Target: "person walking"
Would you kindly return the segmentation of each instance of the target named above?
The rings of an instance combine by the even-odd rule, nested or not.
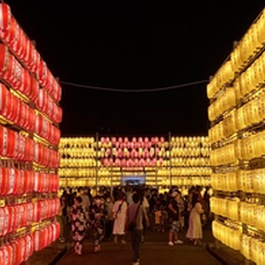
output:
[[[133,265],[139,265],[140,263],[140,256],[141,242],[143,234],[143,220],[145,220],[146,224],[146,226],[149,226],[149,220],[146,212],[144,207],[143,207],[141,199],[140,201],[141,196],[137,193],[134,193],[132,197],[133,201],[133,204],[129,205],[127,209],[127,214],[126,223],[127,231],[131,231],[131,238],[133,254]]]
[[[78,190],[79,195],[82,199],[82,204],[86,211],[89,211],[90,204],[90,200],[83,187],[79,187]]]
[[[113,205],[114,205],[110,196],[111,195],[107,195],[105,203],[106,211],[107,212],[106,223],[105,236],[107,239],[111,238],[112,233],[113,229]]]
[[[169,240],[168,244],[169,246],[173,246],[175,244],[181,244],[184,242],[178,239],[178,233],[180,229],[180,223],[181,215],[179,205],[180,198],[180,194],[179,193],[174,191],[171,195],[171,200],[168,205],[168,210],[170,228],[169,233]]]
[[[67,212],[66,197],[67,193],[66,190],[64,190],[62,196],[60,198],[60,210],[58,215],[58,219],[60,223],[60,234],[59,241],[62,243],[66,241],[68,233],[67,232],[68,229],[67,224]],[[68,239],[69,241],[69,238]]]
[[[101,197],[99,196],[95,196],[94,200],[94,204],[91,205],[90,208],[89,214],[90,220],[93,230],[93,236],[94,252],[97,253],[100,251],[101,247],[101,242],[103,241],[104,237],[104,228],[107,214],[105,206],[106,205],[101,203]]]
[[[82,198],[78,196],[74,200],[74,204],[71,209],[70,213],[71,227],[74,244],[75,253],[78,255],[82,255],[82,243],[86,232],[87,226],[88,214],[84,209],[82,205]]]
[[[188,238],[195,243],[193,244],[196,245],[197,245],[200,239],[202,239],[203,236],[202,231],[201,216],[200,216],[204,211],[200,202],[198,201],[200,200],[198,194],[196,193],[194,193],[192,197],[191,208],[191,210],[189,220],[189,227],[186,236]]]
[[[113,231],[114,239],[114,243],[118,244],[118,237],[122,238],[121,239],[121,243],[123,244],[127,243],[125,241],[124,234],[125,236],[125,229],[126,217],[127,207],[126,196],[124,193],[120,193],[117,200],[114,204],[113,209],[113,216],[114,222]]]

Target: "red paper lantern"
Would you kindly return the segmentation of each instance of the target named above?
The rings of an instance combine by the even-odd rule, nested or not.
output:
[[[10,7],[7,4],[3,3],[1,4],[0,5],[0,38],[2,39],[6,39],[7,35],[9,34],[9,30],[10,30],[12,16]]]

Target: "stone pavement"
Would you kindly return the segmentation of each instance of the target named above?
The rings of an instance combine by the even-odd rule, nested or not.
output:
[[[203,230],[204,238],[202,244],[196,247],[191,244],[185,237],[185,233],[180,233],[180,238],[184,240],[184,244],[171,247],[167,246],[167,233],[152,232],[148,231],[146,237],[145,242],[142,247],[142,260],[141,264],[161,265],[174,264],[180,265],[185,264],[189,265],[196,264],[210,265],[213,264],[236,265],[245,265],[246,262],[243,256],[237,251],[235,251],[221,244],[216,244],[210,229],[208,228]],[[84,248],[84,253],[83,257],[76,257],[71,248],[71,243],[64,244],[57,242],[42,250],[36,253],[25,263],[22,265],[52,265],[56,264],[61,265],[70,265],[86,264],[89,262],[90,265],[112,264],[119,265],[131,264],[131,251],[129,239],[126,245],[114,245],[113,242],[107,241],[102,244],[102,251],[98,255],[93,253],[93,249],[91,236],[85,241]],[[253,264],[249,262],[248,265]],[[217,262],[218,259],[220,263]]]
[[[221,264],[209,254],[203,246],[193,246],[189,241],[184,239],[184,235],[179,236],[186,241],[181,245],[176,245],[172,247],[167,245],[167,233],[162,233],[148,232],[146,236],[144,244],[142,245],[141,264],[164,265],[171,265],[175,264],[180,265],[190,265],[194,264],[213,265]],[[85,242],[83,254],[81,257],[75,255],[73,249],[70,249],[66,255],[56,264],[59,265],[82,265],[80,264],[99,265],[103,264],[112,265],[130,265],[132,256],[131,247],[129,240],[125,245],[120,244],[115,244],[112,242],[104,242],[102,245],[102,249],[100,253],[96,254],[93,253],[93,247],[90,241]]]

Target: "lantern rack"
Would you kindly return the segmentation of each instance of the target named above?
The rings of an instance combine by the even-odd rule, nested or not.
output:
[[[230,82],[228,82],[223,85],[210,100],[210,104],[214,103],[217,99],[219,97],[229,88],[232,86],[232,81]],[[230,58],[226,59],[229,60],[229,59]],[[211,80],[210,81],[211,83]]]
[[[233,143],[238,137],[238,133],[234,133],[236,134],[233,134],[226,139],[224,140],[222,140],[215,142],[211,145],[212,149],[213,150],[214,150],[227,145]]]

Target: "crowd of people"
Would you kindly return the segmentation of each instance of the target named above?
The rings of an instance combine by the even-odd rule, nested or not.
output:
[[[61,232],[59,240],[62,242],[71,238],[74,243],[74,247],[76,255],[82,255],[82,243],[89,233],[92,235],[95,254],[100,251],[103,240],[113,240],[114,244],[120,243],[125,245],[126,241],[126,232],[131,232],[131,241],[133,253],[133,265],[139,265],[141,242],[143,242],[146,229],[148,228],[158,232],[168,232],[168,245],[171,246],[184,243],[178,236],[179,231],[186,231],[186,237],[192,241],[196,246],[203,237],[202,226],[210,223],[211,219],[210,214],[210,197],[209,188],[206,188],[203,194],[200,186],[190,188],[187,195],[183,196],[178,188],[172,188],[167,192],[159,193],[159,190],[146,187],[116,187],[112,189],[102,186],[94,197],[89,188],[81,187],[75,190],[71,188],[64,189],[60,198],[61,204],[61,211],[59,217],[61,224]]]

